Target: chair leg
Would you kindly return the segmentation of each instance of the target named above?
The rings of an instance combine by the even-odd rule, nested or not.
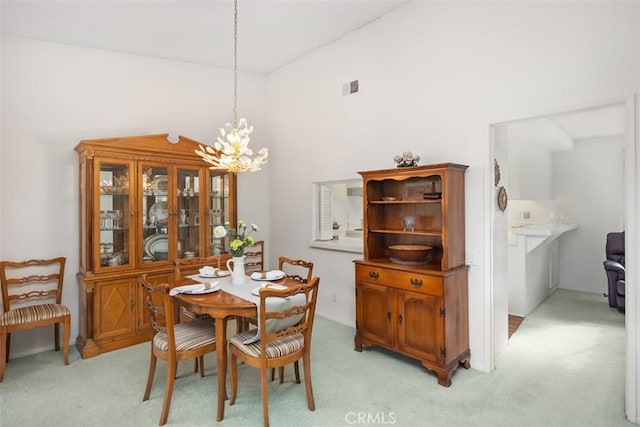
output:
[[[170,408],[174,382],[176,374],[177,368],[177,361],[167,361],[167,373],[165,389],[163,405],[159,424],[160,426],[165,425],[167,420]]]
[[[272,368],[271,371],[271,381],[273,381],[275,377],[275,368]]]
[[[299,384],[300,384],[299,364],[297,360],[294,362],[295,380],[297,384]]]
[[[200,376],[203,377],[204,377],[204,356],[200,356],[196,359],[199,361],[200,371]]]
[[[157,359],[155,355],[153,353],[153,348],[151,351],[149,370],[147,383],[143,399],[143,401],[147,401],[149,398],[150,393],[152,386],[155,374],[156,365]]]
[[[230,355],[231,387],[231,392],[230,405],[233,405],[235,402],[237,394],[237,359],[236,355],[229,351]]]
[[[4,381],[3,380],[4,375],[6,367],[6,360],[4,352],[7,351],[6,340],[7,342],[7,333],[4,329],[3,331],[0,331],[0,382]]]
[[[280,366],[282,367],[279,367],[279,383],[282,384],[284,379],[284,366]]]
[[[199,365],[199,358],[195,358],[194,361],[194,373],[198,373]]]
[[[310,368],[310,354],[308,351],[303,354],[304,375],[306,392],[308,404],[308,408],[312,411],[315,411],[315,404],[312,389],[311,377]]]
[[[269,427],[268,401],[267,377],[267,371],[265,367],[261,367],[261,385],[263,409],[263,421],[264,427]]]
[[[60,350],[59,335],[59,323],[55,323],[54,326],[54,349],[55,351],[59,351]]]
[[[63,348],[63,356],[64,364],[67,365],[69,364],[69,351],[70,329],[70,316],[66,316],[64,320],[64,324],[63,328],[64,328],[62,348]]]
[[[248,319],[246,318],[240,317],[236,317],[236,333],[241,333],[248,330],[249,328],[250,323]]]
[[[5,360],[8,364],[9,360],[10,350],[10,346],[11,334],[7,332],[6,337],[6,353]]]

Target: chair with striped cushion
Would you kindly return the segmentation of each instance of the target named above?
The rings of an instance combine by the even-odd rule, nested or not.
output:
[[[54,325],[54,347],[56,351],[60,351],[59,334],[59,325],[63,324],[64,331],[62,347],[64,364],[68,365],[68,349],[70,337],[70,309],[61,303],[66,257],[58,257],[53,259],[39,260],[31,260],[19,262],[5,261],[0,262],[0,279],[2,290],[3,312],[0,316],[0,383],[3,379],[6,365],[9,359],[11,332],[50,325]]]
[[[300,259],[293,259],[283,256],[279,256],[279,269],[285,273],[286,277],[301,283],[308,283],[313,276],[313,262],[307,261]],[[300,383],[300,379],[298,362],[297,359],[294,363],[294,372],[296,383]],[[279,382],[283,383],[285,366],[279,367]],[[271,369],[271,381],[273,381],[275,376],[275,369]]]
[[[201,267],[208,266],[220,269],[222,257],[221,255],[210,255],[212,256],[204,257],[182,258],[174,260],[174,279],[176,282],[188,275],[198,274]],[[183,307],[180,307],[180,322],[189,321],[195,319],[211,319],[210,315],[206,314],[200,314],[192,312]],[[194,372],[198,372],[199,367],[197,357],[194,364]]]
[[[145,274],[141,280],[147,307],[150,313],[151,335],[151,351],[149,371],[143,401],[148,401],[154,378],[156,363],[158,358],[165,360],[167,364],[166,380],[163,405],[159,425],[164,425],[167,421],[176,373],[178,361],[197,358],[201,367],[200,372],[202,378],[204,374],[204,355],[211,352],[215,351],[216,343],[214,329],[211,319],[197,319],[187,322],[174,324],[174,315],[172,298],[169,293],[170,289],[168,284],[150,285]]]
[[[264,427],[269,425],[267,381],[268,369],[279,368],[302,358],[304,370],[304,378],[308,408],[313,412],[315,408],[311,382],[310,359],[311,339],[319,281],[319,277],[315,277],[307,284],[296,284],[282,290],[266,287],[261,289],[258,319],[258,328],[237,334],[230,339],[229,347],[232,387],[230,405],[235,404],[238,378],[237,365],[238,358],[248,366],[260,369]]]

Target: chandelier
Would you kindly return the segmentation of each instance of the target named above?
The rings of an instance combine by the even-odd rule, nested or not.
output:
[[[250,135],[253,131],[253,126],[249,126],[245,118],[238,119],[237,110],[237,82],[238,78],[237,65],[238,17],[237,0],[234,0],[234,76],[233,123],[226,123],[224,128],[219,129],[220,133],[213,147],[200,145],[199,149],[195,151],[204,161],[212,165],[211,168],[218,168],[225,169],[231,172],[254,172],[260,170],[262,165],[267,162],[268,152],[266,148],[261,148],[255,156],[248,146],[250,139]]]

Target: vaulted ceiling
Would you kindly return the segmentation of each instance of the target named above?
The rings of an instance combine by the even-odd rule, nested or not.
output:
[[[1,4],[1,34],[73,45],[229,68],[233,68],[233,0],[177,1],[97,1],[91,0],[61,1],[3,0]],[[285,1],[263,0],[238,0],[238,69],[260,73],[268,73],[324,45],[331,43],[403,5],[408,0],[291,0]]]
[[[110,1],[90,0],[71,1],[1,0],[0,5],[0,22],[1,34],[72,45],[229,68],[233,68],[233,0],[207,0],[201,1],[173,0]],[[410,0],[239,0],[238,69],[246,71],[267,74],[322,46],[329,44],[406,4]],[[624,108],[616,106],[569,113],[538,120],[538,133],[549,132],[550,127],[557,127],[552,133],[565,132],[570,139],[579,139],[597,136],[620,135],[624,132]],[[535,133],[535,122],[526,124]]]

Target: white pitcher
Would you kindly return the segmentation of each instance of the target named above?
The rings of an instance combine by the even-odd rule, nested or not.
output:
[[[227,260],[226,265],[228,270],[232,272],[232,285],[240,285],[244,284],[246,279],[245,270],[244,265],[245,257],[244,255],[240,257],[234,257]],[[231,268],[230,264],[233,264],[233,268]]]

